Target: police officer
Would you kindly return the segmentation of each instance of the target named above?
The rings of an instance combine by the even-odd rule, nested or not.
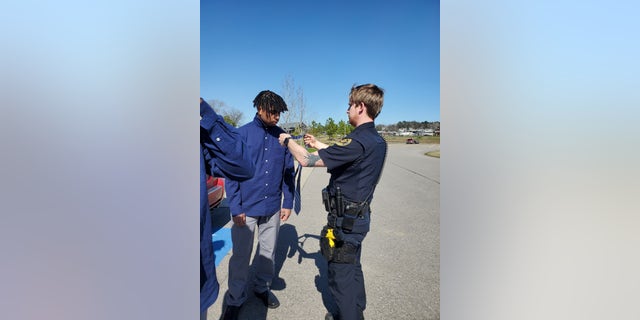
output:
[[[206,320],[207,310],[217,299],[219,288],[219,284],[216,277],[214,252],[212,244],[212,226],[207,194],[206,179],[206,174],[214,176],[231,178],[239,180],[244,180],[250,178],[254,175],[254,165],[244,142],[236,130],[225,122],[201,97],[200,100],[200,233],[200,320]]]
[[[366,307],[366,298],[363,275],[360,261],[361,253],[361,244],[369,230],[370,222],[370,204],[373,197],[374,190],[382,171],[387,148],[386,141],[376,132],[374,120],[382,110],[384,90],[373,84],[367,84],[352,87],[349,97],[349,107],[347,111],[350,123],[355,129],[343,139],[330,146],[316,140],[314,136],[307,134],[304,138],[305,144],[318,150],[310,154],[304,147],[290,141],[291,135],[281,133],[279,141],[282,145],[287,146],[295,158],[305,167],[327,167],[327,171],[331,174],[329,184],[323,192],[323,200],[328,211],[328,222],[321,235],[321,250],[328,262],[328,277],[331,293],[338,307],[338,314],[327,314],[326,318],[347,320],[364,319],[363,312]]]

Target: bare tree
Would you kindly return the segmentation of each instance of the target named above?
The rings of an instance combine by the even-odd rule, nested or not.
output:
[[[303,89],[299,86],[296,91],[297,101],[298,114],[298,118],[299,124],[300,124],[304,123],[304,118],[306,114],[306,103],[304,97]]]
[[[288,112],[286,112],[282,115],[284,123],[291,123],[292,114],[294,109],[294,96],[295,86],[294,81],[291,75],[287,75],[283,81],[283,98],[287,104]]]
[[[216,112],[222,116],[226,122],[236,127],[238,126],[240,122],[243,117],[243,113],[239,110],[232,107],[228,105],[223,101],[215,99],[207,101]]]
[[[283,84],[283,98],[287,104],[288,112],[283,113],[283,122],[288,123],[297,122],[299,126],[295,129],[299,132],[300,128],[299,125],[304,122],[306,113],[306,106],[303,89],[295,84],[295,81],[291,75],[286,75]]]
[[[215,99],[211,100],[209,100],[207,101],[214,110],[215,111],[218,113],[220,113],[227,108],[228,108],[227,104],[223,101]]]

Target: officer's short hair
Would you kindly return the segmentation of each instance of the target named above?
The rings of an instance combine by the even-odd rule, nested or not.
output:
[[[349,97],[349,105],[354,103],[358,104],[362,102],[366,105],[367,109],[367,113],[370,118],[374,119],[378,116],[381,111],[383,105],[384,95],[384,90],[381,88],[373,84],[365,84],[357,86],[355,84],[351,89]]]
[[[280,113],[288,110],[285,102],[282,97],[277,94],[273,92],[268,90],[264,90],[259,93],[255,98],[253,102],[254,107],[258,110],[264,110],[270,113]]]

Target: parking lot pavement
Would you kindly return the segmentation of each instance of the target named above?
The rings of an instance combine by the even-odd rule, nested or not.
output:
[[[399,144],[390,146],[386,164],[372,204],[372,227],[363,244],[362,262],[367,294],[367,308],[364,314],[366,319],[439,319],[439,158],[425,157],[423,153],[434,149],[434,145],[414,145]],[[272,290],[282,304],[278,309],[267,309],[252,293],[252,287],[248,288],[249,298],[241,308],[240,319],[323,319],[327,311],[334,309],[327,287],[326,262],[319,252],[319,234],[326,221],[326,213],[322,207],[320,190],[328,184],[329,176],[325,168],[302,168],[302,212],[298,215],[292,214],[289,220],[281,226],[276,253],[276,276],[272,285]],[[222,312],[228,277],[228,263],[231,252],[227,252],[217,267],[217,274],[220,285],[220,296],[208,312],[208,320],[219,319]],[[231,223],[223,201],[223,207],[214,213],[214,224],[218,223],[218,230],[231,227]]]

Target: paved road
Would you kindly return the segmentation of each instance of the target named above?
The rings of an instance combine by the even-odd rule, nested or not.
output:
[[[439,294],[439,253],[440,241],[439,233],[440,159],[424,156],[425,152],[439,149],[439,145],[423,145],[391,144],[382,177],[376,190],[372,206],[372,220],[371,231],[364,240],[362,259],[367,295],[366,319],[439,319],[440,307]],[[292,215],[288,222],[281,226],[276,257],[276,269],[278,273],[271,290],[280,298],[281,306],[276,309],[267,309],[252,294],[241,310],[240,319],[293,319],[297,320],[323,319],[327,309],[332,309],[327,286],[326,263],[319,252],[318,236],[322,227],[326,222],[326,214],[321,203],[320,190],[327,184],[329,176],[325,168],[303,168],[302,211],[299,216]],[[209,310],[208,320],[218,319],[222,311],[224,294],[227,288],[227,281],[229,253],[221,262],[217,271],[221,287],[219,298]],[[215,218],[225,224],[224,228],[230,228],[229,218],[216,214]]]

